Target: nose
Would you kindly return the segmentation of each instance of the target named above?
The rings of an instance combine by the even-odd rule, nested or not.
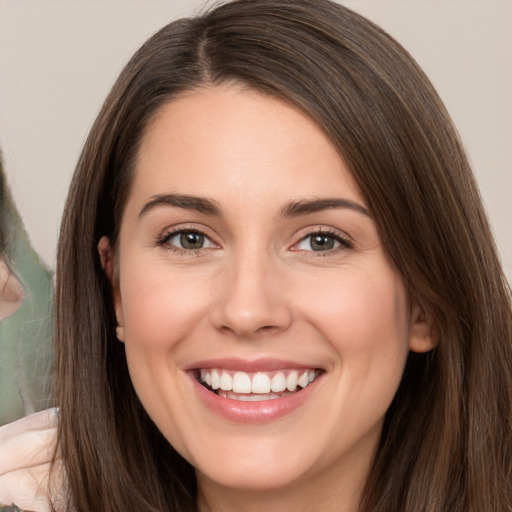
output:
[[[227,265],[222,274],[217,292],[217,300],[212,312],[213,322],[216,328],[226,333],[242,338],[249,338],[263,334],[273,334],[286,330],[290,325],[292,318],[291,304],[287,297],[282,275],[275,263],[273,264],[270,257],[252,255],[247,257],[241,257]]]

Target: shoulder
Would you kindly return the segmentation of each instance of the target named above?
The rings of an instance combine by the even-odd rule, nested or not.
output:
[[[26,417],[4,426],[0,427],[0,512],[6,511],[28,510],[38,512],[49,512],[49,486],[50,466],[55,448],[58,418],[58,409],[50,409]]]

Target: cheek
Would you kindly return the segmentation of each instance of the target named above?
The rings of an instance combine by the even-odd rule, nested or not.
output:
[[[297,290],[295,295],[306,297],[310,321],[321,330],[329,333],[328,337],[336,345],[338,340],[342,346],[355,349],[363,345],[367,348],[384,343],[407,344],[409,318],[406,292],[400,279],[392,270],[385,268],[381,270],[360,268],[337,272],[321,279],[317,277],[313,283],[306,283],[302,291]],[[305,289],[316,289],[316,293],[305,293]]]
[[[384,267],[380,272],[370,272],[360,268],[347,272],[340,272],[322,282],[317,280],[315,284],[322,285],[323,292],[310,299],[308,309],[308,321],[330,346],[334,363],[330,369],[333,376],[328,408],[324,412],[324,422],[340,426],[327,441],[334,447],[339,445],[340,431],[346,439],[357,439],[362,432],[380,431],[384,416],[395,395],[401,379],[408,352],[409,317],[407,296],[401,281],[395,273]]]
[[[204,316],[207,298],[205,288],[197,285],[197,280],[185,272],[172,272],[167,265],[150,264],[142,259],[134,262],[127,259],[124,264],[120,278],[120,287],[126,356],[131,379],[137,394],[149,415],[159,426],[165,425],[168,432],[172,432],[173,443],[182,446],[182,429],[178,427],[173,415],[168,412],[174,409],[183,409],[181,398],[184,394],[183,383],[176,361],[176,355]]]
[[[153,263],[140,272],[132,272],[130,265],[126,265],[121,279],[120,286],[122,305],[122,312],[126,341],[130,345],[139,345],[146,350],[165,350],[176,344],[188,334],[203,316],[208,300],[208,292],[204,286],[200,286],[201,276],[192,277],[190,273],[178,272],[172,272]]]
[[[393,395],[399,383],[408,352],[409,328],[409,311],[406,293],[400,277],[386,265],[369,268],[345,269],[315,282],[316,294],[309,294],[309,299],[301,308],[307,312],[308,323],[321,333],[324,339],[329,343],[342,370],[343,378],[352,383],[344,389],[359,389],[360,392],[381,394],[381,392]],[[297,296],[304,293],[297,291]]]

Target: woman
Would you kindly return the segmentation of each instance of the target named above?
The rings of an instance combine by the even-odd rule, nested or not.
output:
[[[506,510],[511,509],[511,298],[469,166],[446,111],[424,74],[396,42],[362,17],[327,1],[244,0],[223,5],[199,18],[171,23],[148,41],[126,66],[93,126],[73,179],[62,226],[57,270],[57,391],[60,414],[35,418],[42,427],[59,424],[53,478],[50,492],[57,510],[185,510],[459,511]],[[24,429],[24,419],[5,436],[11,445]],[[29,507],[30,501],[12,498],[19,507]]]
[[[2,161],[0,159],[0,426],[11,422],[23,416],[48,407],[48,398],[52,383],[52,364],[54,356],[51,342],[53,325],[52,297],[53,291],[51,274],[32,247],[21,218],[12,199],[4,172]]]
[[[8,259],[6,255],[6,250],[8,235],[10,232],[9,226],[10,222],[7,213],[9,209],[6,205],[10,198],[7,191],[6,182],[3,169],[2,161],[0,159],[0,257],[0,321],[8,318],[14,314],[21,306],[25,297],[25,293],[21,284],[9,268]]]

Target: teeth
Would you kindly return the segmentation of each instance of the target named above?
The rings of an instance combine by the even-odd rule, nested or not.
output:
[[[308,372],[306,371],[299,376],[298,381],[298,385],[302,387],[302,388],[306,387],[309,383]]]
[[[215,390],[219,388],[220,386],[220,376],[218,372],[219,371],[213,370],[211,374],[211,387]]]
[[[281,392],[285,390],[286,388],[286,378],[283,372],[278,372],[272,377],[271,384],[271,388],[273,392]]]
[[[272,400],[280,398],[285,395],[281,394],[270,393],[268,394],[238,394],[231,392],[226,392],[222,391],[217,394],[222,397],[240,401],[259,401]],[[292,394],[287,392],[286,394]]]
[[[229,373],[224,371],[220,379],[220,389],[225,390],[229,390],[233,389],[233,379]]]
[[[213,369],[209,370],[205,369],[200,369],[200,380],[205,383],[214,390],[219,390],[218,395],[233,398],[235,394],[243,394],[243,396],[237,395],[236,399],[248,401],[259,400],[267,400],[281,397],[284,394],[295,392],[298,386],[304,388],[314,381],[317,375],[316,371],[312,369],[299,371],[295,370],[287,371],[278,371],[270,375],[265,372],[259,372],[252,374],[239,371],[234,373],[226,370]]]
[[[263,394],[271,392],[271,383],[270,379],[268,375],[260,372],[255,375],[252,379],[251,388],[251,393],[256,393]]]
[[[296,371],[291,371],[286,380],[287,385],[287,389],[290,391],[295,391],[295,390],[297,386],[298,375]]]
[[[249,375],[243,372],[236,372],[233,377],[233,391],[237,393],[251,393],[251,379]]]

